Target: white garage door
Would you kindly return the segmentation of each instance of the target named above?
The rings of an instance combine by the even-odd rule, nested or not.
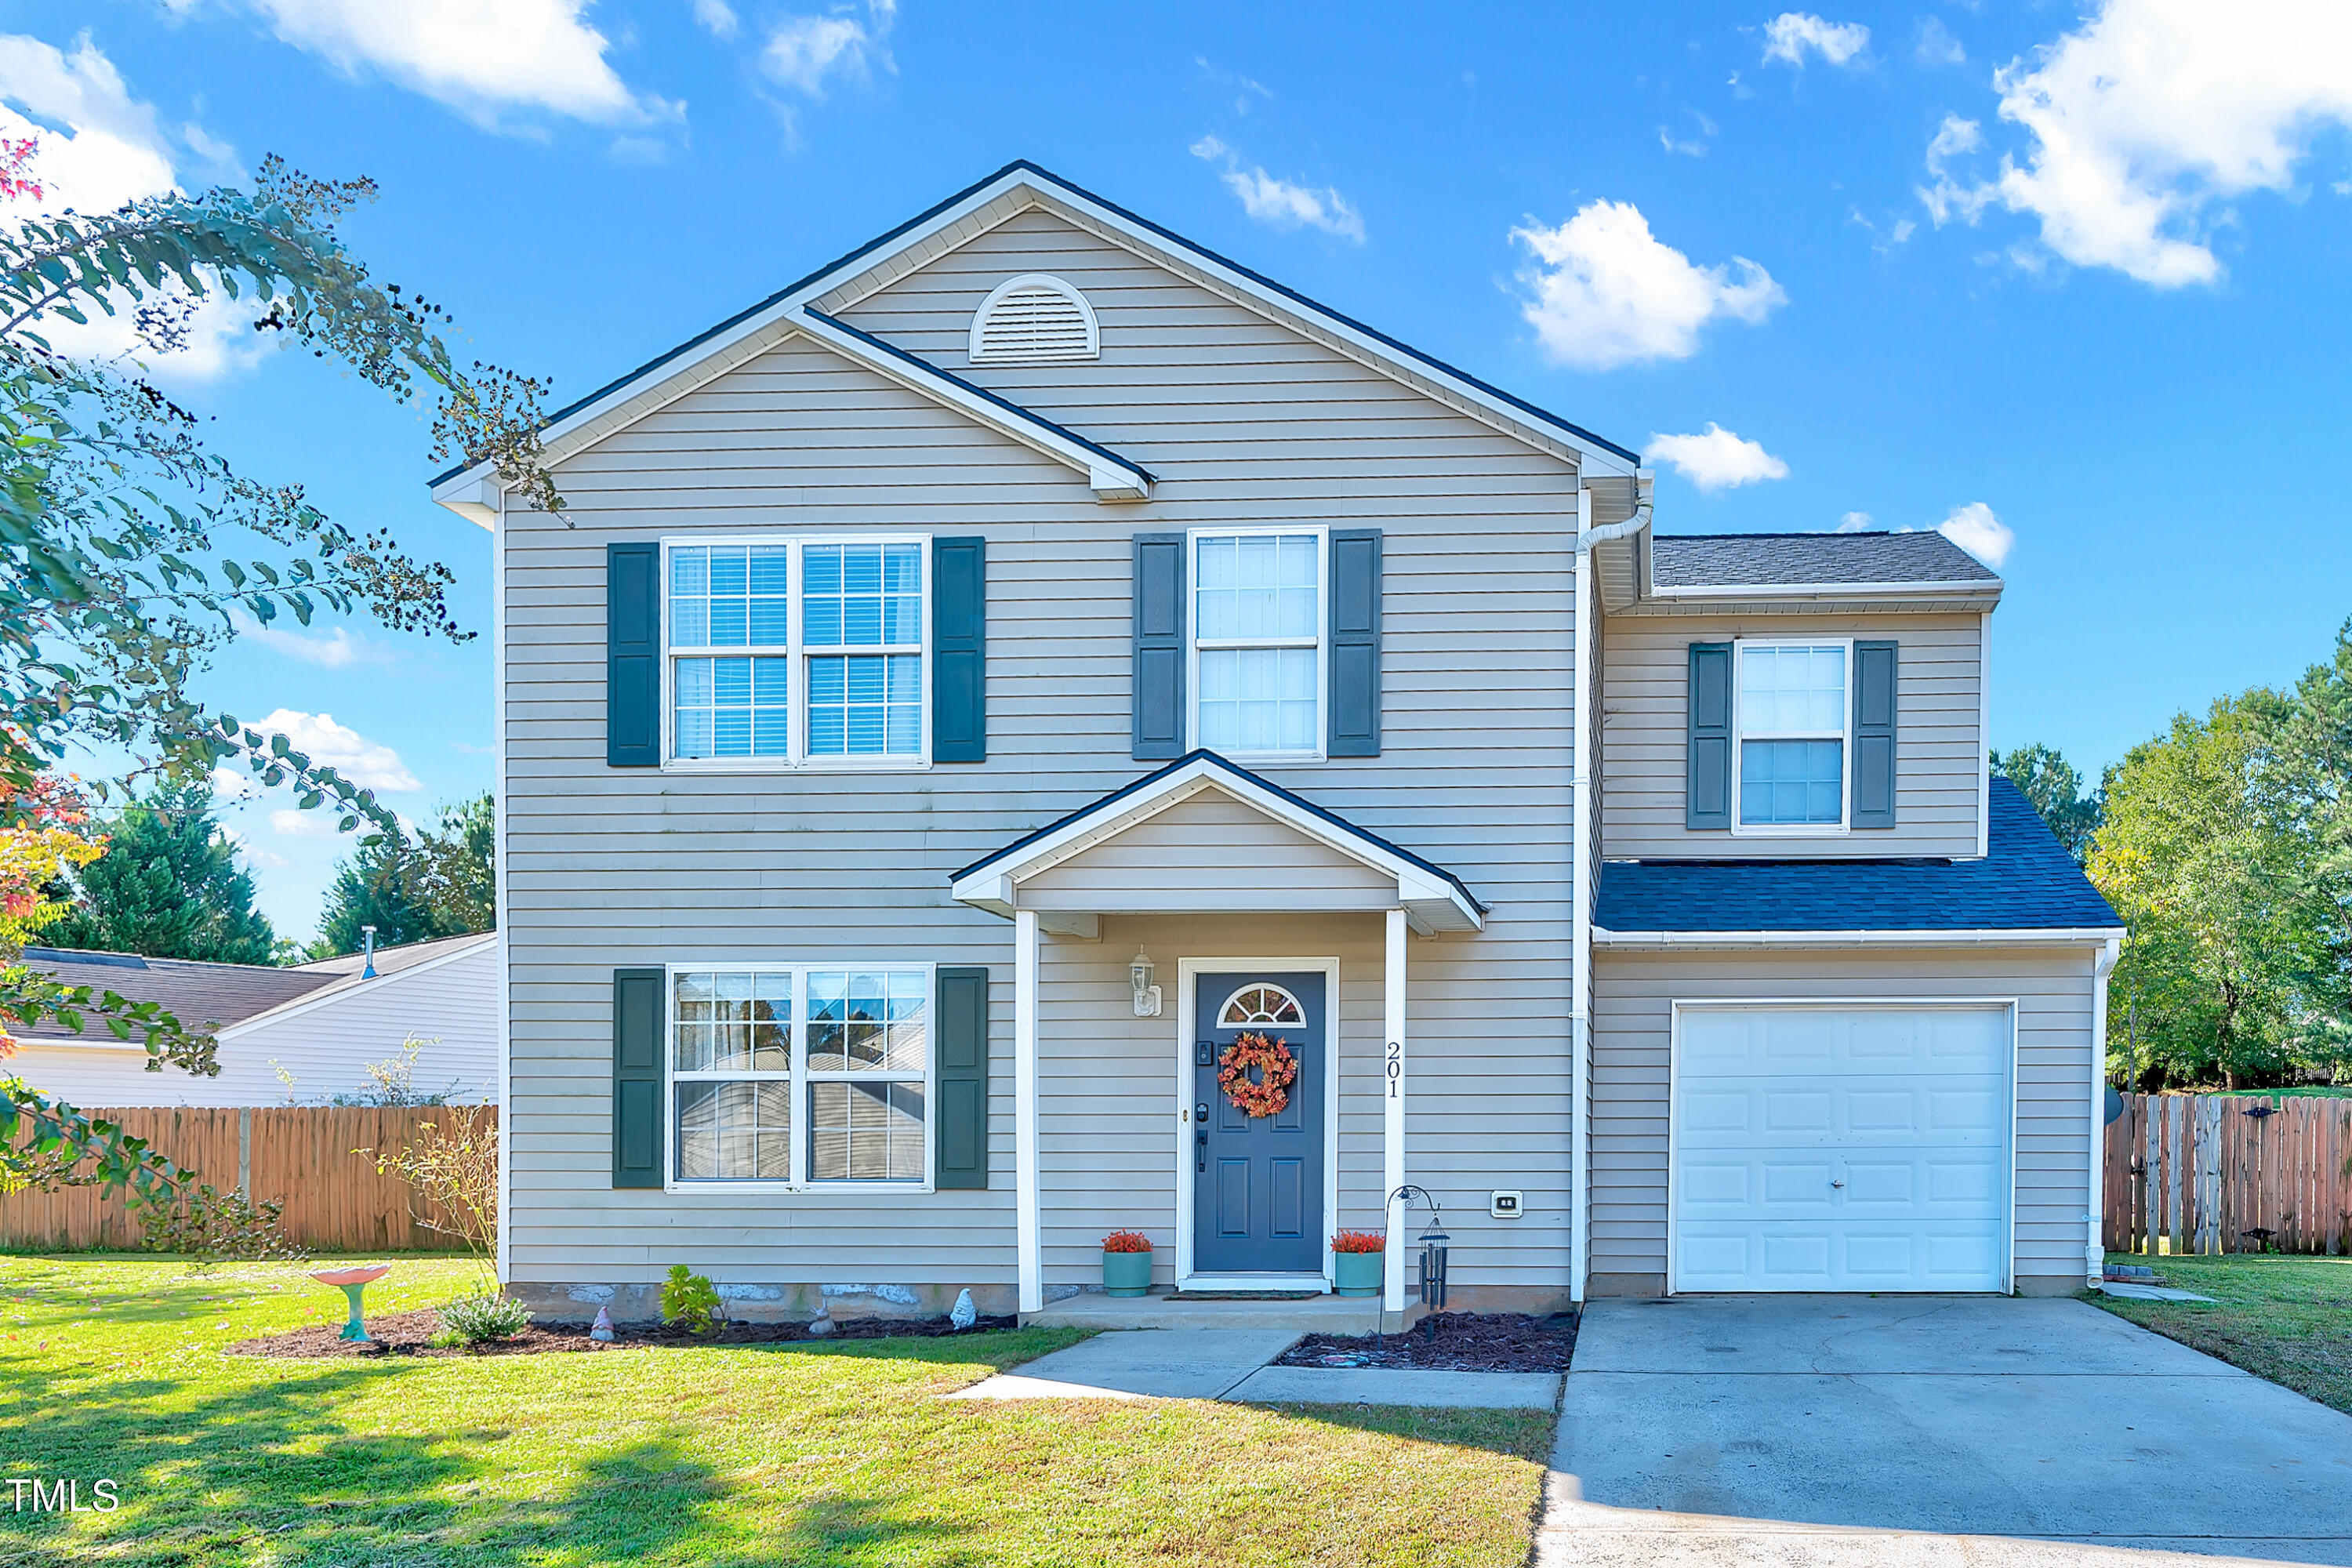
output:
[[[1672,1289],[1682,1291],[1997,1291],[2006,1289],[2010,1019],[2006,1007],[1684,1007],[1679,1008],[1675,1061]]]

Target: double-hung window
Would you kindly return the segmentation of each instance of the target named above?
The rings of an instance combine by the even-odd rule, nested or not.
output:
[[[1844,641],[1795,642],[1742,642],[1737,644],[1735,784],[1740,827],[1780,832],[1835,831],[1846,824],[1851,745],[1849,685],[1852,645]]]
[[[866,1184],[919,1187],[930,1182],[929,1121],[934,1071],[929,1027],[933,974],[929,965],[681,966],[669,972],[668,1037],[672,1183],[680,1186],[747,1181],[815,1189]]]
[[[1321,530],[1202,531],[1191,535],[1192,745],[1238,757],[1307,759],[1323,752],[1326,626],[1324,535]]]
[[[669,760],[689,765],[903,767],[928,761],[928,541],[892,538],[668,542],[665,551]]]

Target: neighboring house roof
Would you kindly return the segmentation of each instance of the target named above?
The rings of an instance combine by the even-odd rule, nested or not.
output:
[[[154,1001],[189,1026],[225,1031],[360,984],[363,956],[354,953],[298,966],[249,965],[149,957],[127,953],[29,947],[21,957],[25,966],[69,985],[89,985],[95,994],[110,990],[132,1002]],[[497,939],[494,932],[379,949],[373,957],[379,977],[448,958]],[[10,1026],[10,1034],[26,1040],[112,1042],[114,1036],[98,1022],[79,1032],[49,1020],[36,1026]]]
[[[2122,921],[2054,838],[2012,782],[1996,777],[1990,782],[1990,855],[1971,860],[1790,861],[1610,861],[1602,868],[1594,919],[1596,926],[1611,932],[1656,932],[2116,930]]]
[[[1938,532],[1774,533],[1652,536],[1652,581],[1661,593],[1679,588],[1889,584],[1979,584],[1997,588],[2001,578]]]
[[[1641,466],[1639,454],[1377,331],[1024,161],[1016,161],[919,216],[556,412],[541,426],[552,461],[560,461],[573,444],[598,438],[597,421],[641,393],[704,362],[724,356],[733,346],[790,327],[802,310],[888,260],[974,220],[991,204],[1025,193],[1034,205],[1054,203],[1120,237],[1131,247],[1172,258],[1236,298],[1303,328],[1359,358],[1529,440],[1559,444],[1588,459],[1598,455],[1597,470],[1631,473]],[[471,494],[477,479],[495,485],[495,474],[486,460],[455,467],[431,481],[436,499],[472,516],[486,504]]]
[[[110,990],[133,1002],[155,1001],[189,1026],[215,1027],[232,1025],[334,984],[335,974],[306,969],[142,957],[133,954],[29,947],[23,952],[22,964],[68,985],[90,985],[94,994]],[[23,1039],[112,1041],[112,1034],[94,1020],[81,1032],[47,1020],[37,1026],[12,1026],[9,1032]]]
[[[376,974],[373,980],[363,977],[364,956],[357,952],[299,966],[299,972],[322,973],[330,977],[326,984],[236,1023],[224,1033],[240,1033],[326,1003],[351,990],[435,968],[497,942],[496,931],[467,934],[376,950],[373,959]]]

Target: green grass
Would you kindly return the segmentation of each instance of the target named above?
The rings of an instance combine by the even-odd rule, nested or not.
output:
[[[1541,1414],[1323,1407],[1265,1409],[1183,1402],[961,1403],[937,1396],[1084,1336],[1069,1329],[809,1347],[704,1347],[486,1358],[282,1362],[222,1354],[229,1342],[342,1316],[342,1297],[289,1268],[229,1266],[205,1276],[173,1259],[0,1258],[0,1476],[117,1481],[121,1507],[71,1517],[11,1510],[0,1490],[0,1566],[82,1564],[422,1565],[766,1564],[962,1568],[1033,1564],[1519,1564],[1525,1556],[1552,1423]],[[371,1310],[406,1310],[448,1299],[475,1277],[464,1263],[406,1258],[368,1295]]]
[[[2110,1253],[2110,1262],[2152,1264],[2162,1283],[2214,1298],[2210,1303],[2130,1300],[2093,1293],[2090,1299],[2111,1312],[2345,1412],[2352,1414],[2352,1258],[2269,1254],[2144,1258]]]

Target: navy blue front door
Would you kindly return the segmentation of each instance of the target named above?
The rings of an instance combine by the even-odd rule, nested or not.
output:
[[[1323,1197],[1326,1006],[1325,976],[1319,973],[1223,973],[1196,975],[1193,1085],[1194,1272],[1213,1274],[1288,1272],[1321,1274]],[[1218,1085],[1219,1058],[1245,1032],[1285,1042],[1299,1066],[1285,1108],[1273,1117],[1253,1118],[1235,1106]]]

